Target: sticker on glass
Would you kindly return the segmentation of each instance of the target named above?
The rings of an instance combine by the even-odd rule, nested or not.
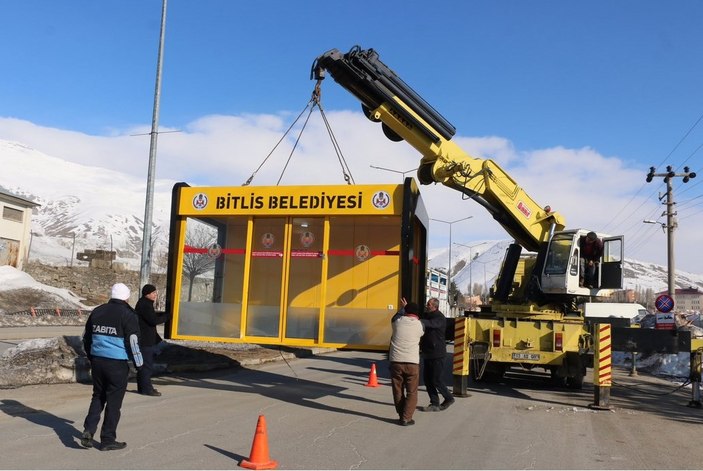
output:
[[[303,247],[309,247],[314,243],[315,239],[315,237],[313,233],[309,231],[308,231],[301,233],[300,241]]]
[[[261,241],[262,245],[266,248],[271,248],[273,245],[275,241],[274,235],[271,233],[266,233],[262,235]]]
[[[367,259],[370,255],[370,250],[368,246],[361,244],[363,245],[358,245],[355,250],[355,254],[356,258],[360,261],[363,261]]]

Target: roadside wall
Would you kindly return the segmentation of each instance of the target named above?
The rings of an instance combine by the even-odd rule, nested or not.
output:
[[[109,268],[80,267],[51,266],[35,262],[31,262],[24,266],[24,271],[40,283],[59,288],[68,289],[76,295],[84,299],[83,304],[93,306],[106,302],[109,298],[111,286],[115,283],[121,282],[127,285],[132,292],[129,302],[133,307],[140,296],[139,271],[114,271]],[[152,274],[150,282],[156,286],[161,292],[165,293],[166,274]]]

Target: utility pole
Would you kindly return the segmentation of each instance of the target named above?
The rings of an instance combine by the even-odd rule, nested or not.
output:
[[[666,196],[666,202],[661,204],[666,205],[666,211],[661,214],[667,216],[667,223],[661,226],[666,229],[667,233],[668,292],[668,295],[672,297],[675,306],[675,268],[674,245],[674,231],[677,226],[676,216],[677,214],[674,208],[675,203],[673,198],[672,179],[675,177],[682,177],[684,183],[688,183],[689,180],[696,177],[696,172],[689,172],[689,167],[684,167],[684,173],[678,174],[673,170],[672,166],[667,166],[667,171],[664,173],[655,173],[655,167],[651,167],[646,179],[648,183],[652,181],[654,177],[663,177],[668,189],[665,194],[658,197],[661,202]],[[655,221],[643,221],[649,223],[658,223]]]
[[[162,7],[160,37],[157,60],[157,68],[154,99],[151,133],[146,195],[141,261],[140,268],[140,284],[138,289],[149,281],[151,269],[151,255],[152,246],[151,242],[152,234],[153,198],[154,189],[155,169],[159,116],[162,68],[167,6],[167,0],[162,0]]]

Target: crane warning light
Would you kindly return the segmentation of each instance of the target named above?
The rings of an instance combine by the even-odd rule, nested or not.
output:
[[[556,333],[555,334],[555,344],[554,342],[555,347],[555,351],[563,351],[563,334],[562,332],[558,332]]]
[[[501,346],[501,330],[499,329],[494,329],[492,332],[492,343],[494,348],[497,348]]]

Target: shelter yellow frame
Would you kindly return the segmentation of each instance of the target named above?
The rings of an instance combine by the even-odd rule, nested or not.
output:
[[[168,338],[208,341],[384,350],[390,338],[390,317],[396,312],[400,296],[424,302],[427,230],[428,220],[417,186],[411,177],[402,185],[279,186],[275,187],[191,187],[184,183],[175,184],[173,191],[166,306],[172,317],[165,330]]]

